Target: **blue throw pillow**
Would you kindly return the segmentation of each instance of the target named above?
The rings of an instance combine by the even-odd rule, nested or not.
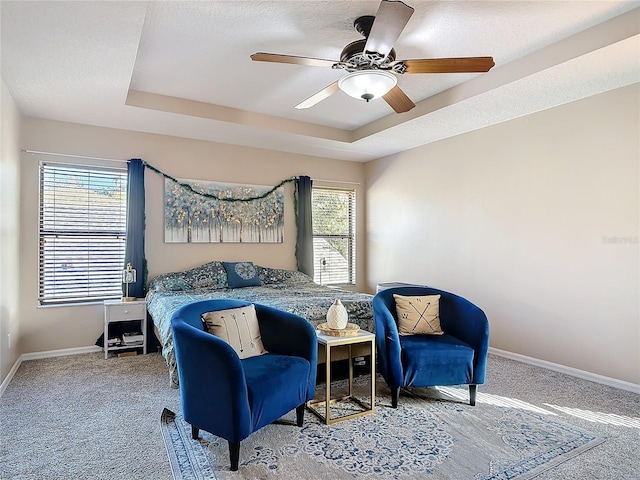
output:
[[[257,270],[252,262],[222,262],[227,274],[228,284],[229,288],[235,288],[251,286],[260,286],[261,282]]]

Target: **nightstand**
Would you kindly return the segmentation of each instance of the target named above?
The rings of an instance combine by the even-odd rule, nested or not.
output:
[[[147,354],[147,313],[145,300],[140,300],[125,302],[119,300],[104,300],[104,351],[106,360],[110,351],[137,348],[143,348],[143,354]],[[112,346],[108,346],[109,334],[109,327],[110,323],[135,321],[136,320],[140,321],[140,329],[143,338],[141,344],[136,344]]]

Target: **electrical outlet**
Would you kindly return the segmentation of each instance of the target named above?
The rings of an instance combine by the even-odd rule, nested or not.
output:
[[[12,334],[8,334],[7,337],[7,343],[8,349],[10,349],[12,348],[11,335]]]

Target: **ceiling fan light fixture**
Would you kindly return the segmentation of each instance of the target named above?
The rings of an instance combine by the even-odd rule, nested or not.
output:
[[[383,96],[396,86],[397,82],[396,76],[388,72],[379,70],[364,70],[353,72],[343,77],[338,81],[338,85],[341,90],[353,98],[369,101]]]

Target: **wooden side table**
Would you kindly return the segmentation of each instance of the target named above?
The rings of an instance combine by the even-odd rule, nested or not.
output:
[[[137,348],[143,348],[143,354],[147,354],[147,318],[146,301],[143,299],[139,300],[124,302],[121,300],[104,300],[104,348],[105,359],[107,359],[109,351]],[[108,346],[109,324],[119,322],[131,321],[134,320],[140,320],[140,329],[143,336],[143,340],[141,345],[134,345]]]
[[[330,425],[345,420],[375,413],[375,334],[360,329],[356,336],[342,337],[324,335],[317,331],[318,345],[325,345],[326,357],[325,363],[326,373],[326,387],[324,400],[312,400],[307,403],[308,409],[322,420],[325,424]],[[353,395],[353,375],[352,346],[356,344],[366,344],[370,345],[371,360],[370,365],[371,379],[370,402],[369,405]],[[347,396],[331,398],[331,349],[341,346],[348,346],[349,378],[349,388]],[[363,409],[357,412],[332,418],[331,413],[331,405],[342,401],[348,401],[356,404]]]

